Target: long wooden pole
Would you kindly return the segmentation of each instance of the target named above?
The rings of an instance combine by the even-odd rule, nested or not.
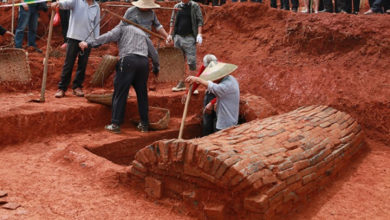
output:
[[[101,10],[107,12],[115,17],[119,18],[119,19],[132,25],[135,26],[148,33],[163,40],[165,40],[165,38],[164,37],[149,30],[136,23],[124,18],[121,16],[107,9],[104,8]]]
[[[186,115],[187,117],[188,107],[190,100],[192,92],[193,85],[191,83],[191,85],[188,92],[186,100],[184,109],[182,118],[179,132],[178,139],[182,139],[183,132],[185,123]]]
[[[47,77],[48,65],[48,61],[50,49],[50,44],[52,36],[53,26],[53,22],[55,13],[54,10],[51,10],[51,14],[49,28],[48,38],[47,42],[45,58],[44,63],[44,68],[42,80],[41,94],[39,102],[45,102],[45,92]]]
[[[158,9],[169,10],[180,10],[180,8],[176,8],[164,7],[158,7],[154,8],[150,8],[154,10]],[[107,5],[105,6],[112,7],[129,7],[127,8],[131,7],[134,7],[134,5]]]

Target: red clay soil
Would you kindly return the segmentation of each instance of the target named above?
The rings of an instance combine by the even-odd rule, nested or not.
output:
[[[368,137],[368,148],[359,154],[350,167],[309,204],[292,214],[292,218],[305,219],[309,218],[318,219],[387,219],[390,215],[390,42],[390,30],[389,15],[374,15],[370,16],[341,14],[298,14],[269,8],[267,4],[242,3],[238,4],[229,3],[221,7],[203,7],[205,17],[204,42],[198,49],[198,66],[204,54],[213,53],[222,61],[236,64],[240,67],[233,75],[239,80],[241,91],[262,96],[280,112],[286,112],[301,106],[317,104],[328,105],[350,114],[359,121]],[[122,168],[106,168],[112,171],[100,172],[101,168],[84,168],[77,162],[70,163],[52,156],[56,152],[63,150],[66,146],[60,144],[69,138],[65,136],[50,138],[41,143],[14,145],[1,150],[0,189],[8,190],[10,199],[24,204],[17,214],[0,209],[0,218],[23,218],[24,214],[30,218],[88,218],[92,217],[121,219],[125,218],[144,219],[184,219],[180,211],[171,211],[172,201],[166,206],[144,198],[144,194],[113,180],[114,170]],[[43,68],[42,61],[45,54],[29,53],[32,82],[26,85],[17,85],[10,83],[0,83],[0,92],[32,92],[37,93],[40,88]],[[89,81],[103,54],[117,55],[116,44],[109,44],[93,50],[87,70],[85,88],[88,92],[94,90]],[[47,89],[54,91],[59,80],[64,56],[50,57]],[[43,37],[37,41],[39,47],[46,49],[46,38],[48,15],[42,12],[38,35]],[[11,13],[9,9],[0,9],[0,24],[10,29]],[[61,27],[54,27],[52,48],[57,48],[62,44]],[[157,15],[167,30],[170,14],[169,10],[158,10]],[[101,32],[105,32],[116,25],[118,21],[112,18]],[[109,8],[122,15],[126,9],[117,7]],[[107,80],[106,89],[112,89],[112,76]],[[157,86],[166,89],[172,86],[172,82]],[[0,47],[10,43],[0,37]],[[172,6],[174,3],[162,3],[163,6]],[[84,141],[80,140],[76,145],[82,146]],[[104,3],[104,7],[116,3]],[[108,16],[101,21],[103,25]]]

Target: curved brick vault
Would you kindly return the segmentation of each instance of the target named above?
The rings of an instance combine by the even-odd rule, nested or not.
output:
[[[148,194],[158,198],[163,195],[183,199],[188,205],[204,214],[210,218],[222,218],[229,216],[253,217],[257,219],[264,217],[271,217],[278,213],[284,213],[292,209],[294,203],[305,200],[323,186],[330,179],[330,175],[336,173],[363,144],[364,136],[360,126],[352,117],[347,114],[326,106],[308,106],[282,115],[274,116],[261,120],[257,120],[224,130],[203,138],[188,140],[179,140],[175,139],[158,141],[140,150],[136,155],[129,172],[145,181],[145,189]]]

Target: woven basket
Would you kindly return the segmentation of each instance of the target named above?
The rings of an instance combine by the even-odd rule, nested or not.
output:
[[[164,116],[156,122],[152,122],[150,123],[149,124],[150,129],[155,130],[163,130],[167,128],[168,128],[168,126],[170,118],[170,113],[169,109],[157,107],[150,107],[150,109],[154,109],[160,111],[164,113]]]
[[[112,106],[112,99],[113,93],[108,93],[110,94],[88,94],[84,97],[89,101],[95,103],[102,104],[108,106]]]
[[[4,49],[0,49],[0,82],[4,81],[15,82],[19,82],[26,83],[30,81],[31,79],[30,67],[28,63],[28,54],[25,50],[21,49],[13,48],[6,48]]]
[[[94,86],[102,86],[104,85],[104,81],[114,72],[115,68],[116,65],[118,61],[118,57],[109,55],[104,55],[96,71],[92,77],[91,84]]]

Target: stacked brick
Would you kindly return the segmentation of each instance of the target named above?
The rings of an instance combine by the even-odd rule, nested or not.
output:
[[[250,122],[224,130],[203,138],[188,140],[162,140],[142,149],[136,154],[135,159],[129,169],[130,174],[141,178],[146,184],[146,192],[153,197],[169,196],[181,198],[196,210],[209,217],[219,219],[227,216],[238,216],[258,219],[271,217],[288,212],[299,202],[305,201],[325,185],[332,175],[338,172],[348,162],[350,157],[364,144],[364,136],[360,126],[350,115],[326,106],[309,106],[284,114]]]

